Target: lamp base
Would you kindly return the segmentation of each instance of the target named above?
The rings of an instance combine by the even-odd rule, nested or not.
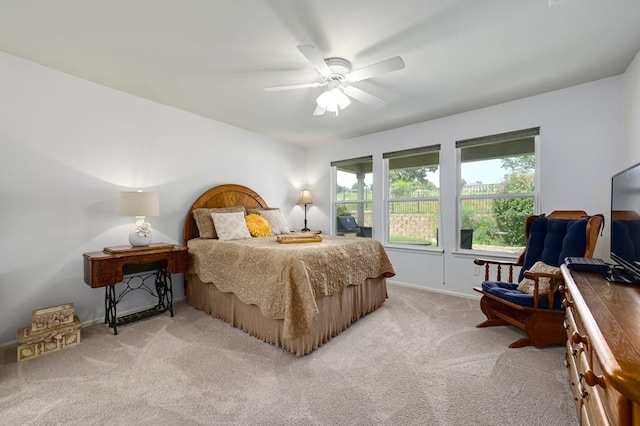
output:
[[[144,247],[148,246],[151,242],[152,238],[151,234],[146,235],[140,235],[136,230],[131,230],[129,234],[129,242],[131,246],[136,247]]]
[[[308,228],[304,228],[300,231],[303,232],[308,232],[311,230]]]

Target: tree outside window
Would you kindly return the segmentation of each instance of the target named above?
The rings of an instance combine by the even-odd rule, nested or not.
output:
[[[472,232],[472,246],[463,248],[503,252],[520,253],[526,245],[524,226],[527,217],[535,213],[535,137],[540,129],[523,130],[524,135],[517,132],[460,142],[458,146],[461,150],[460,185],[459,194],[461,242],[464,231]]]

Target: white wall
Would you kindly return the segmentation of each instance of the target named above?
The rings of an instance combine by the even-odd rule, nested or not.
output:
[[[92,289],[83,282],[83,252],[102,251],[105,246],[124,245],[134,218],[117,216],[117,200],[120,191],[140,188],[159,192],[161,216],[149,219],[155,229],[154,240],[180,244],[183,221],[193,201],[209,187],[226,183],[243,184],[257,191],[270,205],[284,208],[292,227],[302,227],[302,209],[296,205],[299,190],[304,184],[304,149],[266,137],[100,86],[0,53],[0,209],[2,216],[0,223],[0,344],[15,341],[17,328],[30,325],[31,310],[72,301],[82,322],[104,317],[104,289]],[[131,293],[118,307],[119,312],[154,303],[150,295]],[[174,282],[175,298],[183,297],[183,285],[180,275]]]
[[[441,204],[444,253],[432,252],[415,252],[387,248],[397,273],[395,281],[408,285],[456,294],[473,295],[472,287],[480,282],[479,277],[473,276],[472,256],[453,253],[456,243],[456,162],[455,141],[475,137],[540,126],[541,130],[540,163],[540,212],[548,212],[558,209],[581,209],[591,213],[608,213],[610,176],[618,170],[622,162],[623,130],[623,76],[618,76],[491,107],[352,139],[339,144],[319,146],[307,153],[308,179],[317,202],[309,212],[309,220],[314,226],[329,232],[330,180],[330,161],[373,155],[374,165],[374,212],[374,236],[381,236],[383,223],[382,164],[382,153],[439,143],[442,147],[441,156]],[[596,256],[608,257],[608,230],[599,241]]]
[[[2,213],[0,255],[0,345],[14,341],[16,329],[29,324],[32,309],[73,301],[82,321],[103,318],[103,291],[89,288],[83,281],[82,253],[125,243],[132,219],[116,216],[118,192],[140,188],[160,192],[161,217],[149,218],[156,230],[155,241],[180,242],[183,220],[192,201],[209,187],[224,183],[240,183],[255,189],[272,205],[283,207],[293,228],[302,225],[302,209],[295,205],[301,187],[308,183],[316,202],[308,209],[309,227],[329,232],[330,161],[373,154],[375,175],[382,176],[382,152],[440,143],[442,147],[442,210],[455,212],[456,169],[454,144],[456,140],[537,126],[541,126],[541,211],[576,208],[608,213],[610,175],[640,160],[640,61],[637,57],[626,74],[525,99],[319,147],[308,150],[112,90],[0,53],[0,209]],[[455,243],[455,213],[442,216],[444,253],[388,249],[397,273],[395,282],[457,294],[472,295],[471,287],[478,284],[471,257],[452,253]],[[374,235],[382,235],[382,182],[376,182]],[[120,312],[154,302],[142,294],[122,302]],[[607,257],[608,229],[599,241],[596,255]],[[174,281],[176,297],[182,297],[182,281]]]
[[[623,168],[633,165],[640,162],[640,51],[626,71],[625,76],[624,95],[625,114],[624,127],[625,151]]]

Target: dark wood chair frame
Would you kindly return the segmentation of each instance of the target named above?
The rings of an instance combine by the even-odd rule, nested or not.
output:
[[[536,273],[525,271],[524,276],[535,281],[534,294],[534,307],[522,306],[486,292],[480,286],[473,289],[482,294],[480,306],[487,319],[476,326],[480,328],[495,326],[512,325],[524,331],[528,335],[512,343],[509,347],[516,348],[532,345],[539,348],[554,345],[565,345],[567,337],[563,324],[566,313],[562,310],[553,309],[556,292],[563,283],[562,275],[558,274]],[[523,267],[526,248],[515,262],[484,259],[475,259],[473,263],[485,267],[484,281],[490,280],[491,271],[495,269],[496,281],[502,281],[503,268],[507,269],[507,282],[513,283],[513,277],[514,267]],[[603,216],[598,215],[590,217],[586,230],[586,250],[582,257],[592,257],[600,231],[603,225]],[[530,216],[525,223],[525,232],[528,239],[531,224],[537,217],[543,217],[561,219],[579,219],[589,216],[583,211],[555,211],[548,215],[540,215]],[[538,308],[539,295],[538,290],[539,280],[544,277],[550,278],[550,291],[546,296],[548,300],[548,308]]]

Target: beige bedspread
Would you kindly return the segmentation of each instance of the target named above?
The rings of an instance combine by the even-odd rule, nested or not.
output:
[[[358,285],[368,278],[391,277],[396,274],[381,243],[375,239],[323,236],[323,242],[304,244],[278,244],[274,235],[243,240],[229,241],[196,238],[188,241],[191,271],[196,273],[203,282],[214,283],[220,291],[234,293],[243,303],[257,305],[265,317],[284,320],[283,331],[285,338],[293,339],[310,331],[313,318],[318,312],[315,298],[336,294],[349,285]]]

